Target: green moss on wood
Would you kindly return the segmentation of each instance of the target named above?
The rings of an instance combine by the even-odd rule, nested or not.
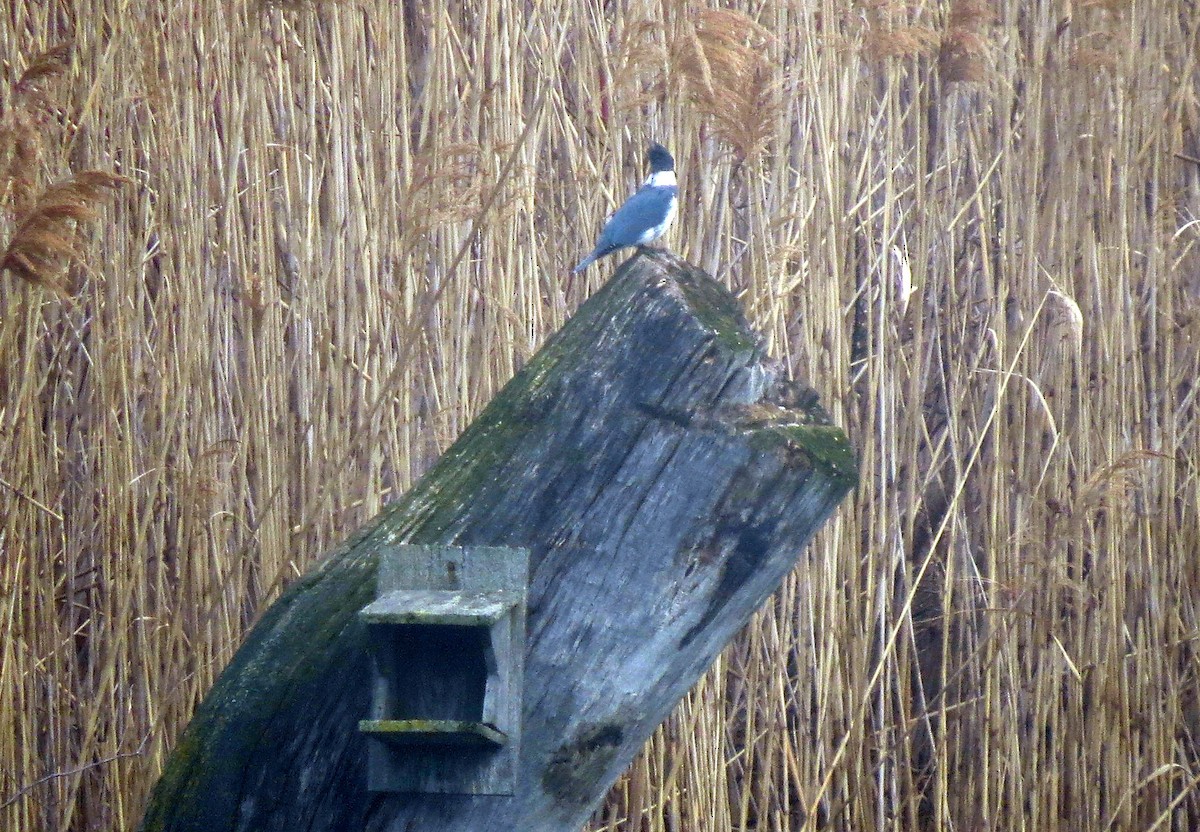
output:
[[[845,433],[837,426],[820,424],[787,424],[775,423],[753,427],[754,441],[760,448],[781,447],[791,452],[801,453],[818,469],[849,488],[858,484],[858,459]]]
[[[508,740],[507,735],[488,723],[452,720],[418,719],[386,719],[382,720],[360,720],[358,730],[389,744],[399,746],[453,746],[483,748],[494,748],[504,745]]]
[[[148,832],[167,828],[179,806],[192,806],[195,817],[211,820],[213,828],[222,828],[240,801],[241,781],[232,776],[229,761],[237,760],[242,767],[253,757],[262,737],[271,730],[276,713],[306,708],[303,692],[307,684],[318,683],[330,674],[330,667],[362,642],[363,625],[357,621],[357,612],[373,598],[377,560],[374,547],[361,548],[376,526],[372,524],[357,532],[313,570],[298,580],[269,608],[228,665],[182,735],[153,794],[142,828]],[[347,627],[359,631],[347,638]],[[330,649],[337,642],[339,650]]]
[[[694,317],[713,334],[718,344],[736,355],[751,355],[757,352],[760,346],[735,298],[722,286],[706,275],[694,269],[684,261],[664,251],[653,249],[645,249],[621,268],[631,268],[641,257],[651,261],[665,273],[669,272]]]
[[[851,488],[858,483],[858,459],[844,431],[831,424],[827,413],[820,406],[816,396],[812,393],[796,405],[787,406],[765,401],[740,408],[736,422],[740,428],[752,433],[755,445],[762,450],[780,448],[789,452],[800,453],[818,469]]]

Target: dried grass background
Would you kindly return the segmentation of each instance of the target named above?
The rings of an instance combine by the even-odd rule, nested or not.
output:
[[[733,288],[777,355],[815,386],[862,451],[862,486],[816,541],[804,565],[656,736],[594,821],[593,830],[1187,830],[1200,826],[1200,471],[1197,378],[1200,373],[1200,110],[1197,99],[1200,8],[1186,0],[754,2],[453,2],[137,3],[126,0],[15,0],[0,17],[0,245],[7,246],[0,292],[0,827],[15,830],[130,829],[175,737],[260,610],[318,557],[410,484],[616,263],[594,267],[565,294],[565,274],[642,172],[645,142],[658,138],[674,149],[682,179],[680,220],[666,242]]]

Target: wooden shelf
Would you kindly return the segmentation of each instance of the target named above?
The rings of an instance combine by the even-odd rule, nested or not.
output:
[[[359,730],[392,746],[438,746],[478,748],[485,749],[503,747],[508,739],[507,735],[492,726],[485,723],[449,720],[362,720],[359,724]]]
[[[520,600],[507,592],[471,592],[440,590],[398,590],[385,593],[360,612],[361,619],[370,624],[411,624],[473,626],[488,627],[501,620]]]

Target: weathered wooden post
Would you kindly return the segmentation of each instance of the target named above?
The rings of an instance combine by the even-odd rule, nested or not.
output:
[[[147,832],[422,830],[554,832],[579,828],[655,728],[796,563],[806,542],[856,481],[856,461],[841,430],[831,426],[810,390],[787,382],[765,355],[729,293],[672,254],[647,251],[632,257],[503,390],[414,488],[289,589],[256,626],[186,729],[152,797],[142,827]]]

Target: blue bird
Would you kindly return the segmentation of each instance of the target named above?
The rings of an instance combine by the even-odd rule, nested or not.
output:
[[[672,155],[662,145],[655,143],[650,146],[647,157],[652,171],[644,183],[607,221],[593,251],[574,268],[574,273],[579,273],[596,260],[622,248],[645,245],[659,238],[674,218],[677,210],[677,184]]]

